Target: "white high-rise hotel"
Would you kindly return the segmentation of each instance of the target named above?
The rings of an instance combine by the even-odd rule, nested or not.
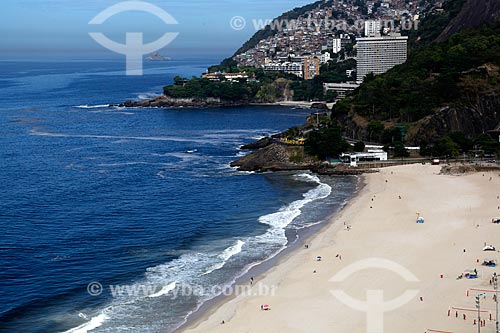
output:
[[[392,34],[388,36],[381,36],[381,30],[382,26],[381,21],[374,21],[370,20],[365,22],[365,38],[356,38],[357,44],[357,81],[361,82],[367,74],[371,73],[376,74],[380,74],[384,73],[395,66],[406,62],[407,58],[407,45],[408,37],[403,37],[399,34]]]
[[[367,74],[371,73],[376,74],[380,74],[384,73],[395,66],[406,62],[407,58],[407,48],[408,36],[393,35],[391,36],[384,36],[357,38],[357,81],[361,82]]]

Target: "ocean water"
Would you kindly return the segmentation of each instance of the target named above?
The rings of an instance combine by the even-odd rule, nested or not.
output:
[[[209,63],[192,60],[160,63],[147,63],[144,77],[125,77],[123,62],[101,61],[45,62],[0,62],[0,315],[0,330],[7,332],[172,332],[194,311],[254,265],[272,257],[296,240],[302,229],[324,221],[333,212],[341,208],[354,192],[357,181],[355,177],[319,177],[307,172],[295,172],[258,174],[236,171],[228,166],[231,161],[245,154],[239,147],[263,136],[303,123],[308,111],[279,107],[255,107],[196,109],[125,109],[107,106],[128,99],[141,99],[154,96],[177,75],[188,77],[202,73]],[[200,292],[180,292],[186,288]]]

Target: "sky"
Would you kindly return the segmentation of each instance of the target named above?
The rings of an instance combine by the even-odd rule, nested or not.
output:
[[[172,16],[179,24],[167,25],[158,17],[149,13],[137,11],[122,12],[111,17],[99,26],[88,24],[94,17],[107,8],[124,1],[116,0],[2,0],[0,18],[0,59],[65,57],[83,59],[92,59],[119,56],[100,45],[89,36],[89,32],[100,32],[110,39],[124,44],[126,32],[143,32],[144,43],[153,42],[167,32],[175,32],[179,33],[174,41],[161,50],[160,54],[177,58],[190,58],[195,59],[228,57],[256,32],[253,21],[271,19],[286,11],[313,2],[312,0],[138,0],[156,5]],[[242,16],[246,21],[246,27],[238,31],[231,27],[231,19],[236,16]],[[238,27],[241,27],[241,21],[237,21]]]

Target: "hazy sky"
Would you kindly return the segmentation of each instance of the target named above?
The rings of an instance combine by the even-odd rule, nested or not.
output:
[[[111,39],[123,44],[126,32],[144,32],[145,43],[154,41],[166,32],[179,32],[178,38],[161,52],[176,57],[200,58],[206,56],[211,58],[231,55],[235,50],[255,32],[252,19],[271,19],[288,10],[313,2],[312,0],[154,0],[147,1],[162,8],[178,21],[179,25],[166,25],[158,18],[147,13],[134,11],[114,16],[100,26],[92,26],[87,23],[104,9],[122,1],[116,0],[2,0],[0,19],[0,58],[11,58],[21,56],[49,57],[53,55],[83,58],[90,58],[115,56],[91,39],[88,32],[101,32]],[[230,19],[235,16],[243,16],[247,22],[246,28],[238,32],[230,27]]]

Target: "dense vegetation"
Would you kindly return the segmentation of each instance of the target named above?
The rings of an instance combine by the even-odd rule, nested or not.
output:
[[[434,113],[443,106],[464,107],[476,105],[487,94],[500,94],[500,23],[466,31],[454,35],[444,43],[435,43],[413,50],[407,62],[394,68],[385,74],[377,76],[369,75],[353,95],[341,101],[334,106],[332,116],[334,120],[343,118],[360,119],[367,124],[365,141],[374,141],[393,146],[405,141],[404,133],[418,121]],[[452,132],[442,137],[434,138],[420,137],[418,142],[422,147],[422,155],[451,157],[471,152],[478,156],[500,154],[500,145],[486,134],[475,137],[459,132]]]
[[[434,109],[442,105],[448,105],[461,101],[471,94],[476,94],[496,86],[500,83],[500,77],[492,78],[485,83],[481,74],[467,75],[466,71],[476,68],[484,64],[500,65],[500,23],[477,30],[462,32],[451,37],[447,42],[429,45],[412,53],[407,63],[396,67],[384,75],[376,76],[368,76],[363,84],[354,95],[340,102],[334,109],[337,114],[352,112],[372,119],[389,120],[405,123],[413,122],[432,113]]]
[[[213,82],[207,79],[201,78],[194,78],[182,84],[176,84],[164,87],[164,95],[174,98],[219,98],[226,101],[233,101],[248,100],[252,94],[252,85],[236,82]],[[176,83],[182,80],[181,78],[176,78]]]
[[[341,153],[351,149],[350,145],[343,139],[340,127],[336,126],[332,126],[327,128],[323,128],[310,132],[306,141],[305,148],[306,152],[311,155],[316,156],[321,159],[332,158],[336,158]]]
[[[346,70],[351,70],[356,68],[356,61],[352,59],[350,59],[337,63],[335,60],[323,65],[320,70],[320,74],[312,80],[300,80],[293,82],[292,87],[294,94],[294,100],[315,101],[324,100],[328,102],[333,102],[336,98],[335,94],[329,94],[325,95],[323,89],[323,83],[327,82],[332,83],[338,83],[347,81],[349,78],[347,77]]]
[[[349,59],[338,63],[335,60],[323,65],[320,70],[320,75],[312,80],[304,80],[292,74],[277,72],[265,72],[262,68],[246,67],[236,67],[236,63],[228,61],[222,63],[228,66],[228,72],[246,72],[251,79],[237,82],[214,82],[207,79],[193,77],[189,80],[178,77],[174,79],[174,84],[164,87],[164,95],[176,98],[205,98],[210,97],[230,101],[275,102],[283,99],[289,90],[287,98],[299,101],[322,101],[333,102],[336,98],[335,94],[323,94],[323,82],[342,82],[347,80],[346,70],[355,68],[356,64],[355,60]]]
[[[421,147],[421,154],[427,156],[436,156],[453,158],[459,157],[465,154],[465,155],[473,157],[500,157],[500,144],[494,140],[487,134],[482,134],[475,138],[471,139],[461,132],[450,132],[450,133],[429,144],[423,144]]]
[[[306,148],[308,152],[321,158],[333,157],[349,147],[342,138],[340,124],[356,120],[356,125],[364,127],[363,140],[382,143],[395,157],[405,157],[409,155],[404,146],[406,135],[418,121],[434,113],[444,106],[456,107],[477,103],[485,93],[500,92],[500,23],[456,34],[443,43],[432,43],[443,30],[460,11],[466,0],[451,0],[443,2],[443,11],[430,13],[420,22],[419,31],[410,31],[410,49],[408,61],[379,76],[369,75],[361,86],[349,97],[337,103],[332,110],[332,118],[317,129],[307,133]],[[236,82],[214,82],[204,79],[194,78],[186,83],[180,79],[172,86],[165,87],[164,94],[174,97],[213,97],[231,101],[271,102],[284,99],[333,101],[336,97],[334,93],[323,94],[323,82],[342,82],[347,80],[346,69],[355,69],[355,61],[350,59],[342,62],[332,61],[322,66],[320,73],[315,79],[306,81],[289,74],[281,73],[267,73],[257,68],[238,68],[236,62],[230,58],[223,61],[221,65],[212,67],[209,71],[246,71],[253,79]],[[437,156],[457,156],[467,152],[477,156],[500,154],[500,145],[486,134],[475,137],[459,132],[452,132],[441,137],[421,138],[422,155]],[[254,36],[236,53],[243,52],[254,46],[259,40],[274,33],[269,27]],[[285,14],[278,19],[294,19],[311,8],[304,7]],[[357,143],[356,150],[361,150],[362,143]],[[320,1],[309,6],[317,6]]]
[[[274,102],[278,100],[283,100],[289,91],[291,79],[297,78],[291,74],[281,73],[266,73],[261,69],[251,68],[241,69],[245,71],[253,78],[251,80],[243,79],[234,82],[224,81],[222,75],[219,81],[212,81],[206,78],[195,78],[187,79],[179,77],[174,78],[174,84],[164,87],[164,95],[174,98],[197,98],[201,99],[208,98],[217,98],[224,101],[235,102]]]

